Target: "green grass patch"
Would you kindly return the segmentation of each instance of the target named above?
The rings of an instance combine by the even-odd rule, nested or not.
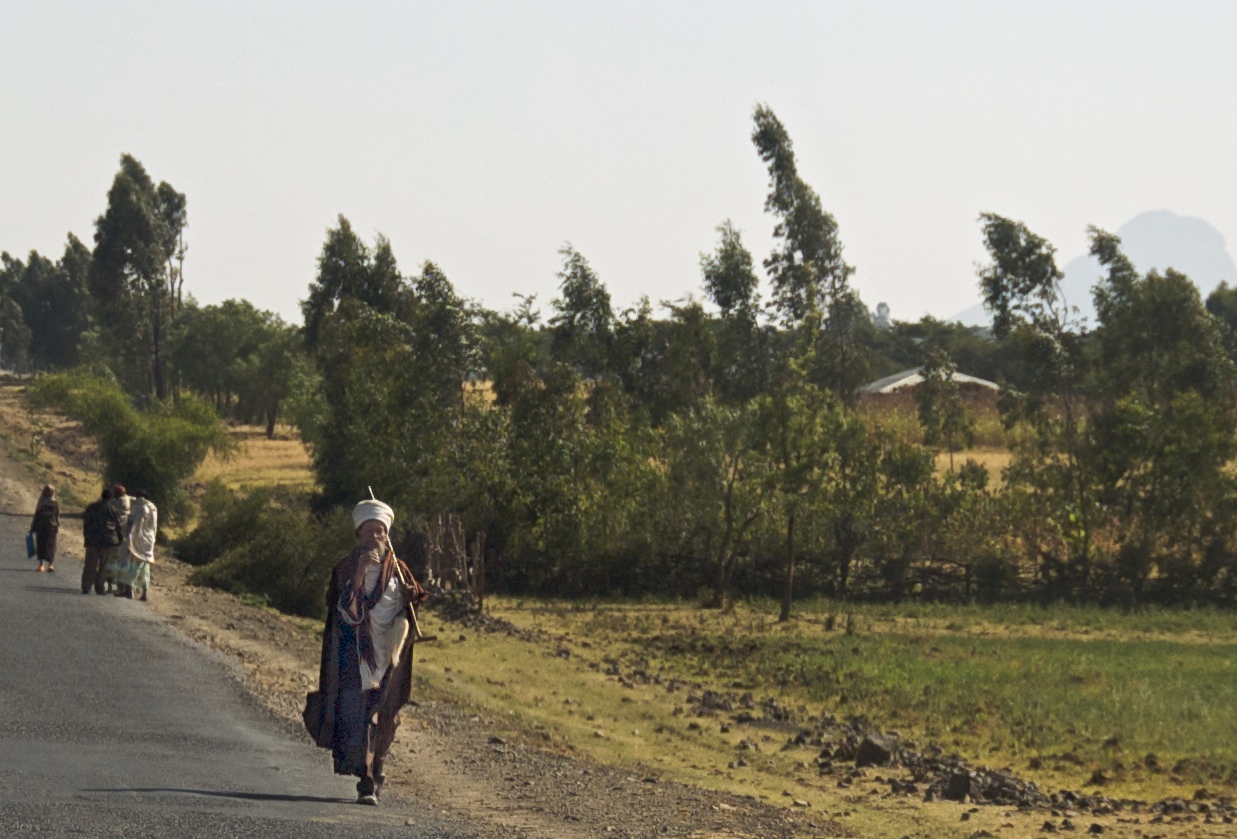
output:
[[[1115,779],[1111,792],[1154,798],[1181,792],[1180,785],[1194,784],[1233,789],[1237,779],[1237,638],[1233,614],[1212,610],[1151,610],[1129,613],[1063,606],[1046,608],[925,605],[859,606],[822,601],[806,605],[791,624],[776,624],[773,603],[756,603],[725,614],[669,604],[600,604],[585,609],[566,603],[514,603],[504,613],[519,623],[589,639],[618,660],[720,689],[776,698],[784,706],[803,708],[803,718],[825,712],[843,718],[862,717],[879,729],[897,729],[910,739],[933,741],[974,761],[1013,768],[1050,789],[1083,786],[1095,768]]]

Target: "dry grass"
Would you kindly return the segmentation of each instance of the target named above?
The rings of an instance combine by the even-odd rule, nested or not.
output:
[[[955,451],[953,455],[954,470],[960,469],[967,460],[973,460],[986,468],[989,475],[989,487],[993,489],[999,489],[1003,483],[1002,474],[1004,469],[1010,462],[1013,455],[1009,450],[1000,448],[985,448],[978,447],[963,451]],[[936,456],[936,471],[938,475],[942,475],[949,471],[949,456],[947,452],[939,452]]]
[[[56,487],[63,508],[67,511],[79,509],[97,497],[102,488],[101,478],[102,466],[91,439],[80,431],[80,424],[52,412],[32,411],[27,404],[24,385],[13,379],[0,383],[0,446],[8,457],[27,467],[33,485],[49,483]]]
[[[218,480],[230,488],[278,486],[302,490],[313,490],[315,483],[310,455],[295,429],[278,426],[275,439],[267,439],[264,429],[256,426],[238,426],[231,429],[231,434],[239,445],[238,453],[224,459],[212,454],[203,462],[195,475],[195,481],[201,483]]]

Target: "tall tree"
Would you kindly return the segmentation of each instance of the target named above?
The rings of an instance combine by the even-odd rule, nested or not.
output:
[[[740,232],[729,219],[716,228],[720,238],[715,252],[711,254],[701,254],[700,261],[705,289],[709,297],[718,307],[724,317],[733,315],[744,316],[754,319],[759,303],[758,286],[759,280],[753,269],[753,257],[743,244]]]
[[[210,400],[220,416],[236,416],[234,399],[242,392],[242,365],[255,354],[266,339],[274,315],[259,310],[246,300],[227,300],[217,305],[199,306],[190,301],[185,307],[169,340],[170,354],[182,386]]]
[[[1063,577],[1062,584],[1071,587],[1084,586],[1091,575],[1097,508],[1091,459],[1087,455],[1084,433],[1087,411],[1085,384],[1087,373],[1084,326],[1064,296],[1060,283],[1063,275],[1055,263],[1055,247],[1022,224],[995,214],[982,214],[983,238],[992,261],[978,271],[986,309],[993,315],[993,329],[998,339],[1011,338],[1018,344],[1025,371],[1024,388],[1003,392],[1001,406],[1009,424],[1024,420],[1036,430],[1038,447],[1025,451],[1010,475],[1015,480],[1044,490],[1032,493],[1036,499],[1066,512],[1053,518],[1068,556],[1058,556],[1056,547],[1039,545],[1047,574]]]
[[[563,259],[563,266],[559,273],[561,296],[553,301],[555,314],[550,321],[553,354],[556,359],[570,365],[586,378],[596,378],[609,372],[613,335],[614,317],[609,293],[585,258],[568,243],[558,251]]]
[[[1116,236],[1091,228],[1092,252],[1109,271],[1094,289],[1099,326],[1094,335],[1091,390],[1095,404],[1087,431],[1096,466],[1097,495],[1121,523],[1109,540],[1115,543],[1116,570],[1134,599],[1140,599],[1154,576],[1160,585],[1180,586],[1174,598],[1193,597],[1197,586],[1212,586],[1234,570],[1215,563],[1237,534],[1228,510],[1237,489],[1230,465],[1237,450],[1237,367],[1225,351],[1225,326],[1204,307],[1196,285],[1175,270],[1139,275],[1121,250]]]
[[[784,126],[766,104],[755,107],[752,140],[768,169],[770,185],[764,208],[775,217],[774,236],[778,246],[764,263],[773,285],[773,304],[784,326],[796,326],[808,318],[818,319],[820,346],[813,375],[845,401],[850,401],[867,374],[859,354],[857,335],[862,324],[870,321],[865,308],[848,282],[853,269],[843,261],[836,219],[823,209],[818,194],[799,176],[792,142]]]
[[[20,306],[9,295],[0,293],[0,368],[20,372],[26,372],[30,366],[29,346],[33,335],[24,320]]]
[[[727,220],[718,227],[719,243],[713,254],[701,254],[700,261],[706,295],[720,308],[720,318],[717,331],[717,353],[715,383],[719,396],[731,405],[754,398],[760,391],[768,375],[767,342],[758,323],[760,301],[758,291],[759,279],[753,269],[753,257],[742,243],[740,232]]]
[[[481,365],[475,310],[456,293],[452,284],[436,264],[426,261],[420,274],[414,279],[408,296],[411,300],[411,317],[418,354],[435,359],[434,369],[437,379],[424,385],[434,387],[444,400],[462,398],[463,384]]]
[[[64,253],[56,263],[32,250],[26,262],[0,253],[0,292],[9,295],[21,309],[23,320],[32,333],[28,350],[32,367],[41,370],[65,369],[80,363],[79,341],[91,326],[91,304],[87,282],[91,253],[73,234],[69,234]]]
[[[178,314],[183,292],[183,263],[186,251],[184,233],[187,223],[186,198],[165,182],[155,185],[140,162],[126,154],[108,192],[108,209],[95,221],[94,247],[89,286],[99,308],[104,343],[121,369],[116,371],[131,389],[144,390],[163,400],[170,394],[165,342],[171,324]]]
[[[338,218],[338,226],[329,230],[318,261],[318,272],[315,281],[310,285],[308,298],[301,303],[306,342],[311,350],[317,346],[323,325],[327,318],[336,312],[345,299],[362,303],[372,311],[400,316],[407,316],[406,286],[399,271],[389,240],[379,234],[372,250],[356,235],[349,221],[341,214]]]

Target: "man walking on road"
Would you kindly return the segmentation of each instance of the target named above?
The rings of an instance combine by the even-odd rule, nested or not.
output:
[[[88,505],[83,514],[83,535],[85,547],[85,556],[81,584],[82,594],[88,594],[92,586],[96,594],[105,594],[105,574],[108,563],[121,541],[122,526],[112,502],[112,490],[104,489],[100,500]]]

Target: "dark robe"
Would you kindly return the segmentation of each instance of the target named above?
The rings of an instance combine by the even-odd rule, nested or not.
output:
[[[36,558],[41,563],[54,563],[56,558],[59,523],[59,504],[54,498],[43,498],[38,502],[32,521],[30,532],[34,533],[36,540]]]
[[[360,684],[359,663],[353,633],[361,631],[341,619],[338,609],[340,598],[348,582],[356,576],[364,552],[355,550],[335,566],[327,593],[327,616],[323,636],[318,692],[309,696],[304,716],[306,726],[318,747],[334,749],[336,773],[375,779],[381,776],[383,763],[400,721],[400,709],[411,699],[412,647],[415,607],[425,595],[404,563],[397,559],[379,575],[377,591],[383,591],[394,573],[400,580],[399,590],[410,626],[410,633],[398,655],[399,663],[388,668],[376,690],[357,691]],[[337,732],[336,713],[342,713],[349,722],[360,725],[360,730]],[[359,748],[344,749],[340,737],[359,734]]]

